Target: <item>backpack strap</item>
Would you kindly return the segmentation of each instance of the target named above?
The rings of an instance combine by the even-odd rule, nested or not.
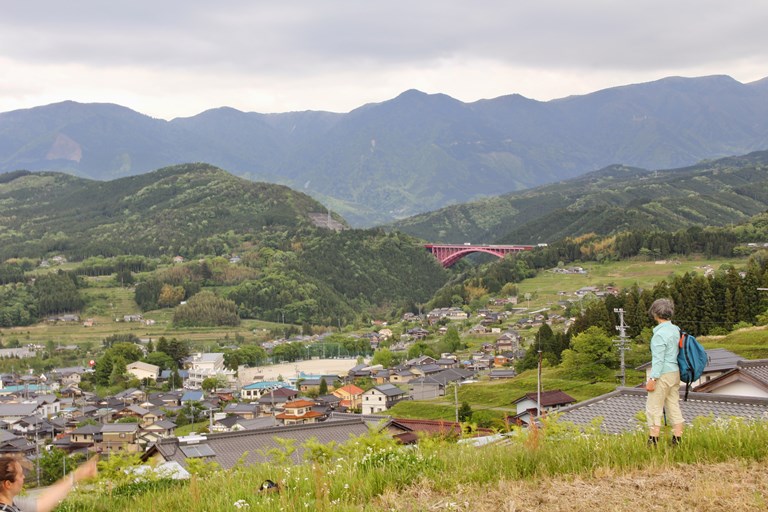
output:
[[[678,341],[679,348],[684,354],[685,359],[690,368],[693,362],[690,361],[688,352],[684,349],[684,345],[687,333],[680,329],[679,330],[680,334],[679,343]],[[692,383],[686,377],[685,384],[686,384],[685,388],[684,401],[687,401],[690,388]]]

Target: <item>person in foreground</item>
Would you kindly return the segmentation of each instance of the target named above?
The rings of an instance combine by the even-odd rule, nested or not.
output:
[[[97,476],[97,469],[98,455],[94,456],[77,468],[50,486],[44,489],[35,497],[16,497],[21,493],[25,478],[24,471],[31,468],[31,464],[19,455],[5,454],[0,456],[0,512],[50,512],[65,498],[78,482]]]
[[[656,446],[660,433],[662,420],[665,409],[673,430],[673,446],[681,442],[684,422],[679,403],[680,375],[677,359],[679,350],[678,343],[680,336],[680,329],[671,322],[671,318],[674,313],[674,304],[672,300],[664,298],[654,301],[649,310],[649,314],[657,323],[653,330],[651,342],[652,363],[650,375],[645,387],[648,392],[646,408],[647,419],[649,427],[649,436],[648,445]]]

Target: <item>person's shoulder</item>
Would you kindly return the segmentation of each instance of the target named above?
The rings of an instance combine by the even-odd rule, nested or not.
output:
[[[18,496],[14,498],[14,504],[20,512],[35,512],[37,509],[37,499],[33,497],[29,496]]]

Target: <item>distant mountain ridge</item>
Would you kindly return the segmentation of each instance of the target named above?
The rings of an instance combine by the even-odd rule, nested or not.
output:
[[[568,180],[531,189],[449,207],[419,215],[393,223],[392,228],[435,242],[518,243],[547,243],[588,233],[608,235],[623,231],[656,229],[674,231],[690,227],[722,226],[744,222],[751,217],[768,209],[768,150],[742,156],[725,158],[676,169],[653,171],[625,166],[615,165]]]
[[[653,82],[612,88],[585,95],[541,102],[514,95],[465,103],[443,94],[426,94],[412,89],[388,101],[365,105],[345,114],[313,111],[272,114],[247,113],[224,107],[169,121],[152,118],[117,105],[66,102],[0,114],[0,173],[22,169],[60,171],[98,180],[110,180],[187,162],[206,162],[252,180],[284,184],[303,191],[326,203],[355,225],[372,225],[467,201],[560,181],[614,164],[652,169],[677,168],[708,159],[768,149],[768,79],[744,84],[724,75],[695,78],[672,77]]]

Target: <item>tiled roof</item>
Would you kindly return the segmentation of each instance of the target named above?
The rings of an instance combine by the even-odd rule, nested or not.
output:
[[[398,427],[410,431],[444,435],[449,434],[459,434],[462,432],[460,424],[452,421],[396,418],[391,421],[391,426]],[[491,429],[479,428],[476,435],[487,435],[493,432]]]
[[[397,396],[405,394],[400,388],[391,384],[384,384],[379,386],[372,388],[378,391],[387,396]],[[370,390],[365,393],[370,393]]]
[[[726,349],[719,348],[706,350],[708,358],[708,363],[703,372],[705,373],[728,370],[736,367],[737,365],[744,358]],[[652,366],[650,361],[637,367],[638,370],[644,370]]]
[[[345,443],[350,439],[350,434],[357,436],[368,434],[368,427],[360,417],[356,419],[301,425],[297,425],[231,432],[201,436],[196,444],[208,446],[215,455],[208,460],[217,462],[223,469],[230,469],[243,457],[246,465],[269,462],[265,454],[270,448],[282,448],[275,439],[296,439],[296,451],[290,456],[295,463],[301,462],[304,452],[302,445],[312,437],[324,445],[330,442]],[[157,451],[166,461],[174,461],[186,466],[186,458],[180,448],[185,445],[176,438],[168,438],[160,441],[149,451],[144,453],[146,458]]]
[[[445,385],[451,382],[461,381],[473,376],[474,372],[467,370],[457,369],[451,368],[410,381],[410,385],[418,385],[419,383]]]
[[[363,394],[364,390],[353,384],[348,384],[338,389],[337,391],[343,391],[349,394],[354,395],[358,395]]]
[[[299,399],[289,402],[287,402],[284,406],[286,409],[291,408],[312,407],[315,403],[307,400]]]
[[[378,428],[389,422],[391,418],[385,415],[372,415],[349,413],[340,412],[336,411],[332,411],[327,420],[323,423],[327,423],[333,421],[342,421],[352,419],[361,419],[372,428]]]
[[[541,406],[546,407],[571,403],[576,401],[573,397],[559,390],[553,390],[549,391],[541,391]],[[536,402],[538,399],[538,393],[534,392],[531,392],[514,401],[513,405],[526,399]]]
[[[560,419],[581,426],[589,425],[595,418],[602,418],[601,430],[611,433],[617,433],[646,427],[637,420],[638,413],[645,411],[647,393],[644,389],[620,388],[613,392],[558,410]],[[768,399],[736,396],[719,395],[691,392],[687,401],[680,401],[681,410],[687,424],[695,418],[712,415],[716,418],[742,417],[748,419],[768,419]]]
[[[292,414],[288,412],[281,413],[276,415],[276,418],[286,420],[290,420],[309,419],[322,417],[323,413],[315,411],[309,411],[302,415]]]
[[[738,366],[742,371],[759,380],[768,384],[768,359],[761,359],[757,360],[745,360],[739,361]]]

